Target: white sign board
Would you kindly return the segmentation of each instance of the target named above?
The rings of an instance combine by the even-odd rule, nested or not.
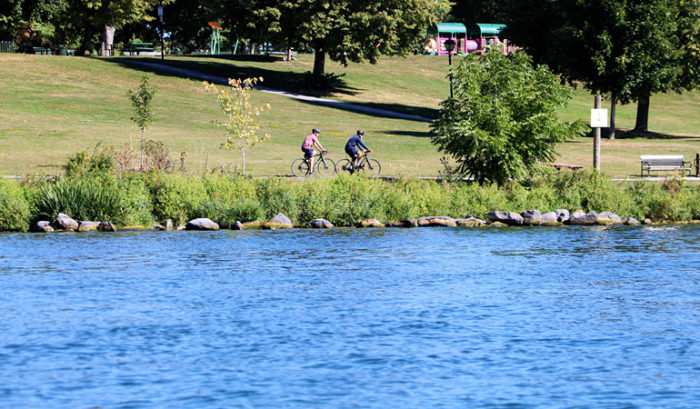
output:
[[[591,121],[590,126],[593,128],[601,128],[609,126],[608,121],[608,109],[591,109]]]

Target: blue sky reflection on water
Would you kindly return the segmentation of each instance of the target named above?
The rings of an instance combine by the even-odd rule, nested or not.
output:
[[[645,226],[476,229],[445,228],[187,232],[135,232],[71,234],[0,234],[0,378],[0,408],[123,408],[187,407],[196,408],[362,407],[449,408],[568,408],[696,408],[700,399],[700,226]]]

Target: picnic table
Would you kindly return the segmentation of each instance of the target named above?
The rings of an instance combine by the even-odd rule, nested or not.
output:
[[[553,163],[549,165],[560,171],[562,169],[569,169],[573,171],[574,171],[578,170],[584,167],[581,165],[577,165],[558,163]]]

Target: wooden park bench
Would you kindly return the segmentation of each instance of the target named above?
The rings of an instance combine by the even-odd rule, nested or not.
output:
[[[665,171],[669,172],[680,171],[684,176],[686,172],[690,175],[691,169],[690,162],[684,161],[684,157],[679,155],[640,155],[641,163],[641,174],[643,177],[646,170],[648,177],[651,171]]]
[[[131,56],[135,53],[140,56],[140,52],[152,52],[156,50],[153,47],[153,43],[143,42],[134,42],[129,44],[123,49],[124,53],[128,52]]]
[[[573,171],[579,170],[580,169],[584,167],[581,165],[575,165],[559,163],[553,163],[549,165],[560,171],[562,169],[569,169]]]

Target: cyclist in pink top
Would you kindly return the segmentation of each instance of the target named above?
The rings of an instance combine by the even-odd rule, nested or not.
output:
[[[311,134],[305,137],[303,144],[302,143],[301,150],[305,153],[305,158],[309,160],[309,169],[313,175],[314,155],[314,151],[313,146],[317,147],[320,151],[327,152],[320,143],[318,139],[318,135],[320,134],[320,129],[314,128]]]

